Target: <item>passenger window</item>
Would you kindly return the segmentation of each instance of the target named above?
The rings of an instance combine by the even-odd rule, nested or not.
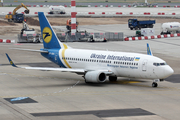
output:
[[[159,62],[158,64],[157,62],[157,66],[160,66]]]

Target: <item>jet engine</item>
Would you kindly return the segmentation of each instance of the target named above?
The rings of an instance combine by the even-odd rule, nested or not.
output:
[[[87,82],[89,82],[100,83],[98,82],[102,83],[106,81],[106,74],[100,71],[90,71],[86,73],[85,76],[85,81]]]

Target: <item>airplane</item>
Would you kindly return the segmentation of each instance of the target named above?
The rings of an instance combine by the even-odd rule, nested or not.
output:
[[[147,54],[124,52],[103,51],[97,50],[74,49],[63,43],[58,39],[50,24],[42,11],[38,13],[42,36],[44,48],[39,50],[21,49],[31,51],[40,52],[42,56],[55,63],[60,66],[60,68],[38,67],[19,67],[14,64],[6,52],[6,55],[10,63],[13,67],[20,68],[38,70],[56,71],[67,72],[77,73],[78,75],[82,75],[84,78],[86,83],[104,83],[107,79],[105,78],[109,77],[109,81],[117,81],[117,77],[125,77],[139,79],[148,79],[153,80],[152,87],[156,87],[158,86],[157,82],[161,81],[174,73],[173,69],[163,60],[157,57],[153,56],[152,52],[148,43],[147,44]]]

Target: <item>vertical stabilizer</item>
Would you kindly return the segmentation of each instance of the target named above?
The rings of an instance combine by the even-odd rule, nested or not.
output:
[[[153,56],[152,52],[148,43],[147,44],[147,53],[148,55],[152,55]]]
[[[51,49],[56,48],[61,49],[61,43],[57,37],[51,26],[49,22],[45,16],[43,12],[38,12],[39,21],[40,25],[41,31],[43,42],[44,48],[49,49]]]

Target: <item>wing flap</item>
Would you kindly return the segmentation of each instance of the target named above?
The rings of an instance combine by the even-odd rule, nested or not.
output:
[[[85,70],[83,69],[76,69],[62,68],[53,68],[39,67],[22,67],[26,69],[38,70],[51,71],[55,71],[68,72],[72,72],[77,73],[75,72],[81,73],[85,73]]]

